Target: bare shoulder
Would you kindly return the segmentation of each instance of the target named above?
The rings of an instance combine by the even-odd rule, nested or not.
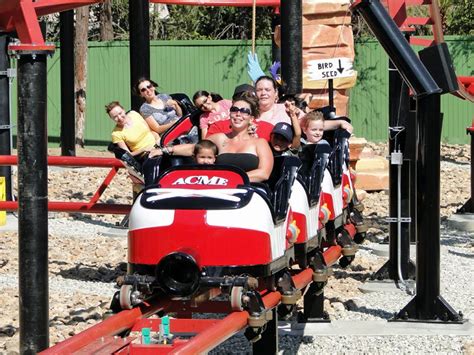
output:
[[[222,133],[215,133],[205,139],[207,139],[213,142],[217,145],[221,145],[227,138],[226,134]]]

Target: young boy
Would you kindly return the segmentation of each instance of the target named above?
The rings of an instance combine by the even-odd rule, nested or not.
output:
[[[196,163],[199,164],[206,164],[210,165],[215,163],[216,158],[218,151],[217,147],[212,141],[208,140],[202,140],[197,143],[194,147],[193,155]]]
[[[296,155],[296,153],[291,150],[293,143],[294,135],[292,126],[287,123],[283,122],[278,122],[274,127],[270,135],[270,146],[274,156]]]

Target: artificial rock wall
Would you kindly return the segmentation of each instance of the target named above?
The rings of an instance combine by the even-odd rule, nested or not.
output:
[[[310,60],[316,60],[338,58],[349,58],[353,63],[354,59],[354,45],[351,21],[351,13],[349,9],[350,0],[303,0],[303,90],[304,92],[313,94],[313,100],[309,105],[314,108],[325,106],[329,104],[328,93],[328,80],[311,80],[308,69]],[[349,90],[355,85],[357,73],[354,70],[354,75],[350,77],[340,78],[333,79],[334,89],[334,103],[337,115],[344,116],[348,114]]]

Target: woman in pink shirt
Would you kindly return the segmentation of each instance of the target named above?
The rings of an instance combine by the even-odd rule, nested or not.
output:
[[[263,121],[271,123],[273,125],[280,122],[284,122],[291,125],[291,120],[283,103],[277,103],[278,99],[278,92],[276,80],[268,76],[262,76],[255,82],[256,93],[259,100],[259,105],[260,115],[256,121]]]
[[[232,105],[232,101],[222,99],[219,94],[210,93],[204,90],[200,90],[195,93],[193,97],[193,101],[196,107],[204,112],[200,117],[200,126],[202,134],[202,138],[206,137],[210,126],[217,122],[229,120],[230,116],[229,110]]]

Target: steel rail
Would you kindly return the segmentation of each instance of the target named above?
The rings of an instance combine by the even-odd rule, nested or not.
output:
[[[107,204],[101,203],[79,202],[71,202],[50,201],[48,204],[48,211],[57,212],[77,212],[81,213],[104,214],[128,214],[131,209],[131,205],[123,204]],[[12,212],[18,210],[18,201],[2,201],[0,204],[0,211],[5,211]]]
[[[76,212],[85,213],[108,214],[128,214],[131,209],[131,205],[125,204],[111,204],[97,203],[103,193],[110,184],[113,179],[120,168],[126,168],[119,159],[113,158],[79,157],[51,156],[47,157],[48,166],[88,167],[101,168],[110,168],[109,172],[88,202],[48,201],[48,210],[56,212]],[[18,201],[0,201],[0,210],[9,211],[17,211],[19,206]],[[0,155],[0,166],[5,165],[18,165],[18,156],[12,156]]]
[[[90,345],[97,342],[103,345],[99,340],[118,335],[120,333],[138,326],[143,326],[143,319],[147,318],[161,310],[165,311],[172,305],[172,301],[166,300],[153,300],[148,304],[142,305],[131,310],[123,311],[84,331],[40,353],[46,355],[52,355],[79,352],[89,346],[88,350],[91,350]],[[249,313],[245,311],[233,312],[213,325],[200,332],[189,341],[179,342],[174,346],[169,348],[169,353],[183,355],[189,354],[204,353],[220,344],[230,337],[246,327],[248,323]],[[281,298],[281,294],[277,291],[263,293],[262,298],[266,311],[270,310],[279,305]],[[294,283],[298,289],[305,288],[312,280],[313,269],[308,268],[293,277]],[[129,342],[124,342],[125,346],[134,346]],[[167,349],[160,349],[161,354]]]
[[[124,168],[123,163],[119,159],[113,158],[87,157],[76,157],[54,156],[48,156],[47,161],[49,166],[62,166],[81,167],[85,167],[120,168]],[[0,155],[0,165],[18,165],[18,157],[13,155]]]
[[[47,349],[40,353],[45,355],[62,354],[70,354],[79,350],[89,344],[103,337],[113,336],[132,328],[136,322],[143,318],[147,318],[163,309],[167,307],[169,301],[154,300],[149,303],[144,304],[130,310],[125,310],[120,312],[82,332],[70,338]]]

